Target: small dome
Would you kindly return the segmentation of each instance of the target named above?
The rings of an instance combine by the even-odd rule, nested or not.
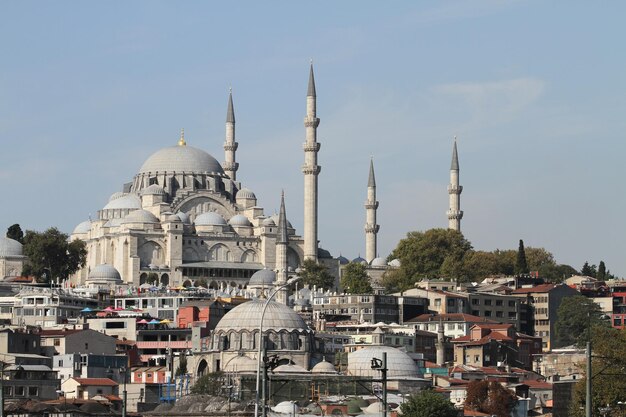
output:
[[[23,245],[19,242],[15,240],[5,237],[0,237],[0,257],[23,256]]]
[[[88,275],[87,281],[92,281],[118,283],[122,281],[120,274],[117,269],[112,266],[108,264],[102,264],[97,266],[90,271]]]
[[[318,247],[317,254],[318,254],[318,258],[323,259],[331,259],[333,258],[329,251],[320,247]]]
[[[237,200],[242,199],[255,199],[256,201],[256,195],[250,190],[246,188],[242,188],[237,192],[236,197]]]
[[[249,281],[248,286],[265,286],[265,287],[273,285],[276,279],[276,275],[274,271],[266,268],[258,271],[254,273],[251,277]]]
[[[406,353],[390,346],[369,346],[353,352],[348,355],[348,374],[353,376],[374,377],[380,377],[380,371],[376,369],[371,369],[372,359],[376,358],[382,360],[383,352],[387,352],[387,359],[388,377],[392,378],[397,377],[422,377],[417,366],[411,357]]]
[[[217,325],[214,331],[216,333],[220,330],[224,332],[245,330],[252,331],[258,330],[259,324],[259,320],[266,302],[266,299],[253,299],[237,306],[224,315]],[[274,301],[270,301],[266,310],[262,327],[266,330],[273,330],[277,331],[284,330],[308,330],[308,327],[304,321],[295,311],[283,304]]]
[[[341,255],[337,258],[336,258],[339,262],[340,265],[345,265],[349,263],[349,260],[345,257]]]
[[[312,373],[317,374],[337,374],[337,371],[334,366],[330,363],[324,360],[325,361],[320,362],[313,367],[311,371]]]
[[[158,185],[157,184],[153,184],[141,191],[142,196],[143,195],[165,195],[166,193],[164,189]]]
[[[139,170],[139,174],[148,173],[203,173],[213,173],[224,174],[223,169],[218,161],[212,156],[203,150],[188,146],[172,146],[160,150],[156,152],[148,158]]]
[[[400,267],[401,265],[401,263],[399,259],[394,259],[388,263],[389,266],[396,267]]]
[[[267,217],[269,218],[264,219],[262,223],[262,226],[269,227],[274,227],[277,225],[271,217]]]
[[[178,216],[174,214],[170,214],[166,216],[166,220],[170,222],[182,222],[179,216]]]
[[[190,224],[190,219],[189,217],[186,213],[182,212],[177,212],[176,214],[184,224]]]
[[[358,263],[366,265],[368,265],[366,260],[363,258],[359,256],[360,257],[355,258],[350,262],[354,263]]]
[[[279,222],[279,215],[277,214],[275,214],[270,217],[274,222],[277,226]],[[287,227],[289,228],[293,228],[292,224],[290,223],[288,219],[287,220]]]
[[[219,214],[215,212],[206,212],[196,217],[194,224],[197,226],[224,226],[227,224],[224,218]]]
[[[135,223],[159,223],[159,219],[155,215],[150,212],[146,210],[135,210],[130,213],[123,219],[122,224]]]
[[[276,406],[272,407],[272,411],[273,411],[280,414],[289,414],[293,415],[299,413],[299,406],[294,402],[288,401],[279,402]]]
[[[82,234],[90,232],[91,228],[91,222],[92,221],[88,220],[82,222],[75,227],[72,233],[73,234]]]
[[[257,361],[247,356],[241,355],[242,356],[237,356],[230,360],[225,366],[223,370],[225,372],[240,372],[256,373],[258,366]]]
[[[126,194],[121,197],[110,200],[109,203],[103,208],[104,210],[111,209],[142,209],[140,198],[135,194]]]
[[[234,216],[229,220],[229,224],[232,226],[239,227],[247,227],[251,226],[251,222],[243,215],[239,214]]]
[[[371,266],[383,267],[387,266],[387,263],[385,259],[380,257],[376,257],[378,258],[374,258],[371,263]]]
[[[123,197],[127,195],[127,193],[121,192],[116,192],[112,194],[109,199],[109,202],[119,198]]]
[[[298,365],[292,364],[284,364],[286,365],[281,365],[273,369],[273,373],[286,374],[294,374],[309,373],[309,371]]]

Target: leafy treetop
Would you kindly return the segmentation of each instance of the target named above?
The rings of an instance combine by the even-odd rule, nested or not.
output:
[[[367,274],[365,264],[350,262],[344,269],[340,280],[341,286],[346,293],[353,294],[371,294],[373,291],[369,278]]]

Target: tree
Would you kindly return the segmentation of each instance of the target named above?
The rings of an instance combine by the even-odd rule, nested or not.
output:
[[[596,277],[598,280],[603,281],[606,279],[607,279],[606,267],[604,261],[600,261],[599,266],[598,264],[598,269]]]
[[[386,272],[383,278],[383,284],[388,291],[401,291],[413,287],[415,282],[425,277],[439,278],[446,277],[464,281],[468,278],[463,270],[463,258],[472,248],[471,243],[458,231],[447,229],[431,229],[424,232],[416,231],[408,233],[406,238],[402,239],[387,259],[400,259],[401,266],[397,269]]]
[[[609,404],[612,408],[609,416],[618,417],[626,417],[626,409],[617,405],[619,401],[624,401],[624,394],[626,390],[626,336],[626,330],[619,330],[607,326],[593,328],[593,359],[592,368],[593,372],[592,383],[592,415],[597,416],[601,415],[598,408]],[[575,387],[569,415],[573,417],[583,417],[585,413],[586,377],[580,379]]]
[[[302,270],[299,274],[302,279],[303,283],[323,289],[332,289],[335,285],[335,279],[328,271],[325,265],[317,263],[314,260],[308,259],[302,263]]]
[[[346,293],[353,294],[369,294],[373,292],[368,275],[367,274],[365,264],[350,262],[344,269],[340,280],[341,286]]]
[[[523,240],[520,239],[518,249],[516,261],[515,266],[515,273],[518,275],[524,274],[528,274],[529,272]]]
[[[578,271],[570,265],[563,264],[555,265],[544,265],[538,270],[541,277],[542,277],[547,281],[553,283],[561,283],[566,279],[574,275],[578,275]]]
[[[431,390],[424,390],[411,396],[401,404],[402,415],[405,417],[454,417],[458,416],[458,412],[450,401],[443,396]]]
[[[176,376],[184,375],[188,373],[187,364],[187,358],[184,352],[179,356],[179,363],[175,373],[175,377]]]
[[[587,261],[586,260],[580,272],[581,275],[586,276],[593,277],[595,278],[597,273],[596,266],[597,265],[591,265],[591,267]]]
[[[557,320],[555,326],[556,338],[555,343],[555,347],[562,347],[576,344],[582,348],[588,340],[590,332],[596,327],[604,327],[609,326],[608,321],[603,319],[603,312],[598,304],[591,299],[581,295],[573,295],[563,299],[557,311]]]
[[[54,279],[66,279],[85,265],[87,253],[84,241],[78,240],[74,240],[68,243],[68,235],[61,232],[55,228],[50,228],[42,233],[31,231],[27,231],[24,238],[24,245],[23,252],[27,259],[23,271],[24,275],[34,276],[41,282],[49,282]]]
[[[510,391],[497,382],[482,380],[480,381],[473,381],[468,384],[465,405],[467,408],[500,417],[509,417],[517,401],[516,396]]]
[[[195,383],[191,388],[191,393],[194,394],[203,395],[201,394],[216,396],[220,394],[222,389],[224,376],[222,372],[212,372],[204,375],[198,378]]]
[[[6,237],[17,241],[23,244],[24,242],[24,234],[19,224],[12,224],[7,230]]]

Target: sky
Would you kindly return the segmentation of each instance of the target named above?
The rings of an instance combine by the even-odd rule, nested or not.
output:
[[[268,215],[278,210],[281,190],[285,190],[287,217],[302,234],[304,116],[309,63],[313,59],[317,86],[321,175],[319,179],[319,237],[323,248],[350,258],[364,255],[365,198],[370,157],[374,159],[378,192],[379,256],[386,257],[407,232],[447,226],[449,168],[454,135],[458,138],[464,234],[476,250],[515,249],[522,238],[527,246],[547,248],[561,262],[580,269],[585,260],[597,265],[601,259],[612,273],[626,277],[626,188],[625,157],[626,105],[625,2],[545,1],[416,1],[222,2],[190,1],[37,2],[4,0],[0,4],[0,230],[18,222],[23,229],[42,230],[54,226],[68,233],[103,207],[110,196],[133,178],[144,161],[159,149],[176,144],[182,127],[188,144],[205,150],[222,162],[228,90],[232,87],[236,115],[238,176],[244,186],[253,190]]]

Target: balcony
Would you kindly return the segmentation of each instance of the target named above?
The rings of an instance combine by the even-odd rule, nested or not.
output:
[[[165,349],[169,348],[176,349],[190,349],[192,345],[192,341],[137,341],[136,345],[138,349]]]

